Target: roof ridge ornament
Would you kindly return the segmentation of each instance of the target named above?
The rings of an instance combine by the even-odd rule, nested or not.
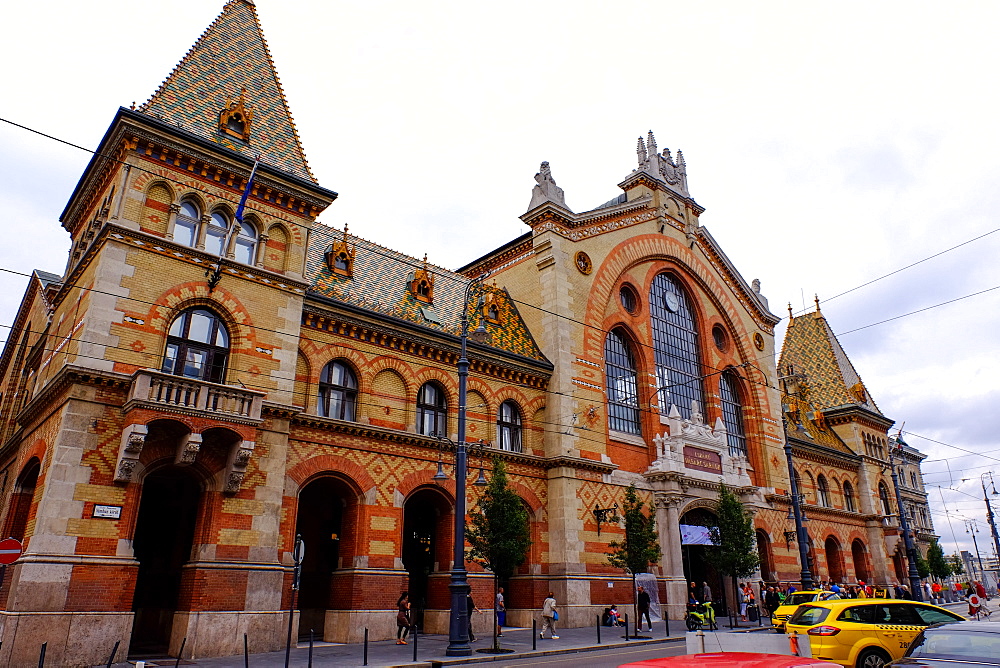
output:
[[[534,177],[536,184],[533,188],[532,193],[532,197],[528,209],[529,211],[546,202],[551,202],[569,211],[565,201],[564,190],[556,185],[556,183],[552,175],[550,166],[548,161],[543,161],[540,166],[539,171]]]
[[[666,183],[679,193],[685,196],[689,196],[686,169],[686,163],[681,150],[677,149],[677,157],[675,161],[669,148],[664,148],[662,153],[658,153],[658,148],[653,131],[649,130],[645,142],[640,135],[637,144],[638,167],[636,171],[642,171]]]

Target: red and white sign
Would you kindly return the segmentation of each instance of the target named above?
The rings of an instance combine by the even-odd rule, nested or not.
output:
[[[0,565],[7,565],[13,563],[21,556],[23,548],[21,542],[13,538],[8,538],[0,541]]]

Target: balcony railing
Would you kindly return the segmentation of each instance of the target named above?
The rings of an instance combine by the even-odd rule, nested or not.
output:
[[[227,385],[206,382],[147,369],[134,372],[128,400],[128,405],[139,404],[153,408],[186,411],[199,411],[239,420],[259,421],[264,392]]]

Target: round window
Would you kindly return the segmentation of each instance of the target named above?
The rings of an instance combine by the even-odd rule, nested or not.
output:
[[[728,349],[728,336],[724,328],[720,324],[713,325],[712,334],[714,342],[719,351],[724,352]]]
[[[628,313],[633,314],[637,312],[639,305],[639,299],[637,294],[633,287],[626,284],[621,287],[620,292],[620,302],[622,306]]]

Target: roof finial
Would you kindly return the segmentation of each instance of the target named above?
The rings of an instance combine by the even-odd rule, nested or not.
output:
[[[814,294],[814,299],[816,306],[816,313],[820,315],[820,301],[818,297],[818,294]]]
[[[788,314],[789,320],[793,319],[793,312],[791,303],[789,302],[787,306],[788,310]]]
[[[345,224],[343,232],[343,240],[346,244],[347,241],[348,233],[348,223],[345,222]]]
[[[428,256],[426,252],[423,258],[423,267],[425,271],[427,269],[428,261]]]
[[[656,142],[652,130],[649,130],[647,138],[647,148],[650,155],[656,155],[658,151]]]

